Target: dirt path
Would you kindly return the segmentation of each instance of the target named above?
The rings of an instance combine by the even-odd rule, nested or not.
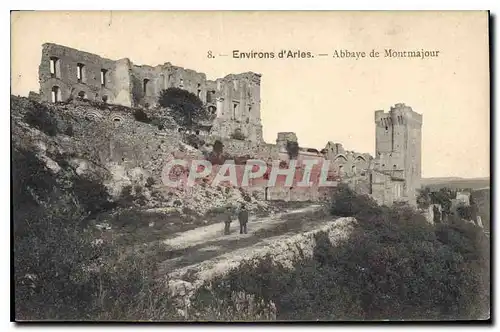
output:
[[[160,270],[160,274],[170,274],[174,272],[182,274],[189,270],[219,264],[223,269],[227,268],[226,263],[238,261],[243,258],[251,256],[260,251],[267,250],[270,244],[323,226],[332,222],[337,219],[323,210],[321,205],[311,205],[304,208],[293,209],[287,212],[261,218],[251,218],[248,225],[248,234],[239,234],[239,225],[237,221],[232,224],[232,232],[229,236],[223,234],[224,223],[210,225],[179,233],[175,237],[164,240],[165,250],[161,257],[157,256]]]
[[[239,224],[237,220],[234,220],[231,224],[231,235],[224,235],[223,231],[224,227],[224,223],[219,223],[196,228],[192,230],[180,233],[176,236],[163,241],[163,243],[170,249],[175,250],[179,250],[200,245],[204,243],[215,241],[240,240],[251,237],[257,232],[267,228],[271,228],[277,225],[285,222],[284,216],[292,216],[295,214],[299,214],[317,211],[321,209],[321,205],[313,205],[298,209],[297,209],[267,217],[261,218],[254,218],[250,217],[247,227],[248,229],[248,234],[239,234]]]

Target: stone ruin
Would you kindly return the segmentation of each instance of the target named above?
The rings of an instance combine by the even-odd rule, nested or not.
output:
[[[222,140],[225,150],[237,155],[251,155],[257,158],[288,161],[287,142],[299,142],[294,132],[279,132],[275,145],[266,143],[262,136],[260,88],[261,75],[254,73],[231,74],[215,80],[207,80],[205,74],[173,65],[169,62],[156,66],[136,65],[126,58],[115,60],[106,59],[94,54],[47,42],[42,48],[42,55],[39,70],[40,91],[29,95],[38,100],[49,102],[58,102],[76,99],[84,99],[129,107],[139,107],[148,108],[156,106],[161,91],[170,87],[181,88],[197,95],[214,115],[214,120],[206,134],[206,141]],[[359,153],[345,150],[342,144],[329,141],[322,150],[300,147],[298,154],[292,158],[328,160],[341,181],[347,183],[358,192],[370,195],[380,204],[390,205],[396,202],[406,202],[416,207],[416,190],[420,187],[421,171],[421,138],[422,116],[403,103],[397,103],[386,113],[382,110],[375,112],[376,138],[375,158],[367,153]],[[318,200],[323,197],[319,192],[299,190],[295,188],[274,188],[265,192],[266,199],[301,200]],[[240,138],[234,139],[236,133]]]

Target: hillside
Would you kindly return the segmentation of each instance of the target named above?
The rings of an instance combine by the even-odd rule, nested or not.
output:
[[[234,188],[216,188],[196,186],[189,191],[173,188],[163,188],[161,176],[162,168],[166,161],[172,158],[202,157],[202,152],[184,143],[181,136],[173,131],[161,130],[155,125],[135,120],[134,109],[116,106],[83,102],[53,105],[38,103],[28,99],[13,96],[11,100],[12,130],[12,146],[14,153],[15,169],[18,155],[30,154],[29,158],[34,158],[43,163],[55,178],[71,181],[76,179],[101,183],[107,200],[116,203],[124,198],[134,207],[158,213],[205,214],[212,210],[247,202],[250,209],[266,209],[265,204],[257,201],[254,197]]]
[[[481,228],[458,219],[450,224],[429,224],[420,213],[406,206],[380,207],[369,196],[357,194],[344,185],[339,186],[325,204],[287,203],[270,204],[256,195],[231,187],[194,186],[191,190],[165,189],[160,185],[162,163],[170,157],[199,157],[202,152],[189,146],[177,132],[160,129],[159,125],[135,120],[134,109],[78,101],[64,104],[42,104],[26,98],[12,97],[12,180],[15,306],[16,320],[59,320],[164,321],[179,320],[224,321],[247,320],[386,320],[487,319],[489,315],[489,240]],[[249,209],[248,233],[240,233],[233,209],[244,201]],[[490,190],[476,192],[485,212]],[[233,219],[229,235],[223,232],[223,220]]]
[[[420,181],[423,187],[427,186],[433,189],[438,189],[446,187],[456,190],[463,189],[481,189],[490,187],[490,178],[464,178],[450,177],[448,178],[445,177],[441,178],[424,178]]]

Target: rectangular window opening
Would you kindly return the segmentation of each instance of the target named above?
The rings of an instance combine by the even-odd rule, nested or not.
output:
[[[49,62],[50,66],[50,73],[51,77],[55,78],[59,78],[60,77],[59,72],[59,59],[56,57],[51,57]]]
[[[85,66],[83,64],[79,63],[77,65],[77,79],[79,83],[85,83]]]
[[[106,85],[106,80],[107,76],[106,78],[107,70],[105,69],[101,69],[101,86],[105,87]]]

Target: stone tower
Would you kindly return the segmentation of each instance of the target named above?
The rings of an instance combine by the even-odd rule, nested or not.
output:
[[[399,200],[408,201],[411,205],[416,205],[417,188],[420,188],[421,176],[421,131],[423,118],[421,114],[414,112],[411,107],[407,106],[403,103],[399,103],[394,105],[387,114],[382,111],[375,111],[376,135],[376,169],[384,173],[389,174],[394,182],[394,195],[395,200]]]

